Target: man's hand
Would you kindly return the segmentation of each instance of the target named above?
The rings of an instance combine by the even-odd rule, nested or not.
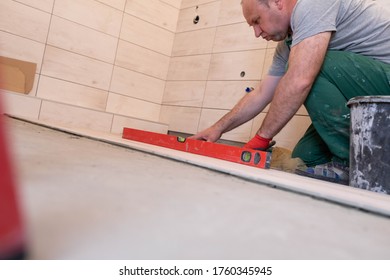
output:
[[[264,151],[271,147],[275,144],[275,141],[272,141],[272,139],[261,137],[260,135],[256,134],[250,141],[243,146],[243,148],[251,149],[260,150]]]
[[[193,139],[202,140],[210,142],[214,142],[221,138],[222,134],[232,130],[237,127],[252,119],[260,113],[271,101],[274,95],[275,90],[282,77],[266,75],[259,86],[245,95],[233,108],[233,109],[223,116],[223,117],[210,127],[199,132],[188,138]]]
[[[190,137],[187,138],[192,139],[202,140],[210,142],[215,142],[221,137],[222,133],[217,129],[212,126],[202,131],[201,131],[194,135]]]

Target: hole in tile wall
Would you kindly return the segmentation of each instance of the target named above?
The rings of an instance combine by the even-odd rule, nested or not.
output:
[[[193,18],[193,23],[196,24],[199,22],[200,18],[197,12],[198,10],[198,6],[196,6],[196,12],[195,10],[196,14],[196,15],[194,19]]]
[[[193,23],[196,24],[198,23],[200,19],[198,15],[193,19]]]

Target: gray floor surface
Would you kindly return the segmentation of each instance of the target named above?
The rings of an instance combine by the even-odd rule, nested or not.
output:
[[[34,259],[249,259],[390,259],[390,219],[385,217],[296,194],[191,165],[61,132],[14,119],[7,119],[17,173],[29,242],[29,258]]]

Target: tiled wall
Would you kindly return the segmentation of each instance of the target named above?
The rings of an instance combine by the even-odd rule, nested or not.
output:
[[[182,4],[176,33],[163,101],[160,120],[169,124],[169,130],[193,133],[208,127],[229,111],[245,93],[246,87],[253,87],[258,85],[270,65],[276,43],[255,38],[253,31],[248,25],[242,15],[240,0],[182,0]],[[275,138],[280,146],[292,148],[304,132],[310,123],[306,112],[303,108],[299,113],[281,133]],[[256,133],[266,113],[261,113],[257,118],[223,135],[224,139],[246,142]],[[193,21],[198,14],[199,22],[195,25]],[[240,75],[244,70],[245,76]]]
[[[129,126],[152,129],[156,131],[166,131],[168,126],[159,124],[161,106],[179,12],[181,0],[16,0],[0,0],[0,55],[38,63],[33,90],[27,95],[9,92],[5,92],[6,112],[13,115],[71,126],[83,127],[106,132],[121,133],[121,126]]]

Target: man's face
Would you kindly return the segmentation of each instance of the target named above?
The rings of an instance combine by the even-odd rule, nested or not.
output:
[[[269,0],[268,5],[265,3],[261,3],[257,0],[242,0],[242,8],[243,14],[248,24],[253,27],[256,37],[261,37],[268,41],[271,40],[275,41],[279,41],[284,40],[287,36],[289,25],[289,19],[286,13],[283,5],[280,0]]]

